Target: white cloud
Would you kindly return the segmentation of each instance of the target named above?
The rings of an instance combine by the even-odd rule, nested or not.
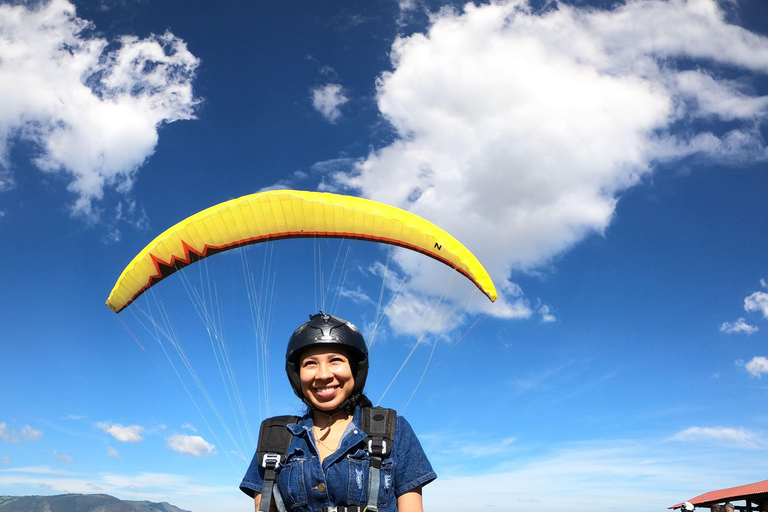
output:
[[[167,446],[177,452],[197,457],[216,453],[214,445],[208,443],[201,436],[192,436],[177,434],[166,439]]]
[[[77,421],[86,418],[86,416],[82,415],[77,415],[71,414],[65,417],[67,418],[64,418],[68,420]]]
[[[0,462],[6,463],[10,463],[11,461],[11,460],[10,456],[6,456],[8,455],[1,457],[0,458]]]
[[[341,115],[340,107],[348,101],[341,85],[332,83],[312,89],[312,97],[313,107],[325,117],[330,123],[335,123]]]
[[[197,432],[197,430],[193,425],[186,423],[187,424],[183,424],[182,427],[184,429],[189,430],[193,432]]]
[[[120,424],[114,424],[106,422],[99,422],[93,426],[111,435],[117,440],[123,442],[137,442],[143,440],[142,433],[144,432],[144,428],[137,425],[125,426],[125,427]]]
[[[731,334],[729,333],[742,333],[751,334],[759,330],[757,327],[747,324],[744,318],[739,318],[735,323],[724,322],[721,326],[719,331]]]
[[[72,462],[74,461],[73,457],[69,456],[70,455],[60,454],[56,452],[58,451],[53,451],[53,453],[56,459],[63,462]]]
[[[541,316],[541,320],[546,323],[553,322],[557,320],[555,316],[551,313],[551,308],[546,305],[542,305],[538,308],[538,312]]]
[[[39,151],[34,163],[43,171],[64,174],[68,182],[68,188],[76,197],[71,211],[92,220],[97,219],[99,212],[94,203],[100,200],[108,187],[124,194],[131,189],[137,170],[153,152],[158,139],[158,129],[161,124],[191,118],[197,101],[192,94],[192,80],[199,61],[188,51],[184,42],[168,32],[143,39],[124,35],[113,45],[95,35],[93,24],[77,17],[74,6],[67,0],[51,0],[29,8],[22,5],[0,5],[0,133],[0,190],[14,186],[8,159],[9,144],[17,137],[33,142]]]
[[[34,441],[42,437],[43,437],[43,432],[35,429],[28,425],[24,425],[20,431],[10,430],[3,421],[0,425],[0,439],[6,442],[13,443],[19,443],[25,441]]]
[[[543,446],[533,458],[522,454],[504,455],[508,462],[501,467],[486,469],[480,475],[468,474],[459,467],[450,472],[442,472],[439,478],[424,489],[424,509],[451,512],[492,509],[501,512],[511,512],[525,508],[545,512],[610,510],[620,503],[622,509],[637,512],[651,508],[661,510],[709,489],[721,488],[723,476],[728,475],[732,480],[749,482],[759,470],[742,466],[745,462],[725,453],[714,459],[711,452],[701,453],[681,450],[672,443],[602,440],[570,446]],[[757,467],[766,468],[762,452],[746,452],[742,455]],[[719,464],[711,464],[711,460],[718,460]]]
[[[436,448],[433,452],[436,460],[442,458],[453,458],[457,457],[474,459],[483,457],[496,456],[503,458],[504,454],[508,454],[516,441],[514,437],[484,441],[478,439],[476,434],[463,435],[454,431],[448,433],[419,435],[421,442],[426,443]]]
[[[110,458],[115,458],[119,459],[121,458],[117,450],[111,447],[108,447],[107,453],[107,457]]]
[[[417,0],[398,0],[399,9],[402,11],[410,11],[416,9],[418,3]]]
[[[344,297],[350,299],[353,303],[358,304],[373,304],[373,300],[364,292],[363,292],[359,286],[357,289],[353,290],[347,288],[343,288],[339,289],[339,296]]]
[[[767,151],[755,123],[767,119],[766,100],[718,75],[714,68],[725,65],[746,75],[768,71],[768,39],[727,23],[715,0],[630,0],[612,10],[584,9],[563,4],[536,15],[524,0],[502,0],[485,5],[467,4],[462,12],[443,10],[433,16],[428,32],[398,38],[391,48],[392,71],[383,74],[377,84],[378,108],[397,133],[394,143],[370,153],[352,172],[336,171],[323,186],[356,190],[364,196],[406,209],[433,221],[454,235],[480,258],[503,293],[495,306],[476,300],[470,309],[504,317],[530,317],[525,303],[510,299],[506,291],[515,287],[507,281],[514,270],[529,270],[546,263],[592,233],[603,233],[613,218],[620,193],[650,173],[656,163],[695,154],[725,162],[764,159]],[[416,299],[434,301],[446,280],[426,263],[417,264],[407,288]],[[719,135],[712,124],[728,120],[731,130]],[[447,297],[455,303],[461,300],[466,287]],[[678,60],[696,63],[696,72]]]
[[[697,102],[691,113],[699,117],[715,116],[725,120],[756,118],[765,116],[768,105],[768,97],[760,97],[750,96],[748,91],[741,92],[744,88],[740,82],[724,80],[719,80],[704,71],[681,71],[677,76],[677,84],[682,97],[688,97]]]
[[[1,471],[8,472],[27,473],[31,474],[52,475],[69,475],[70,473],[65,471],[59,470],[55,470],[46,465],[42,466],[34,466],[5,469]]]
[[[760,356],[756,356],[745,365],[746,370],[752,375],[759,378],[764,373],[768,373],[768,358]]]
[[[724,427],[690,427],[674,435],[671,439],[680,441],[703,442],[701,441],[718,442],[737,447],[755,449],[761,449],[768,448],[768,444],[759,434],[743,429],[730,428]]]
[[[378,262],[370,267],[370,272],[382,278],[384,287],[392,293],[392,297],[382,308],[388,318],[397,318],[397,322],[389,324],[393,331],[399,334],[423,335],[427,333],[444,333],[461,324],[474,296],[466,294],[453,302],[450,295],[455,291],[454,286],[465,284],[460,274],[437,262],[405,249],[394,248],[389,258],[398,264],[384,265]],[[534,313],[525,298],[518,298],[501,306],[507,318],[528,318]],[[511,296],[517,297],[519,288],[513,290],[511,284],[508,288]],[[440,288],[435,288],[435,283],[439,283]]]
[[[744,303],[744,307],[746,311],[751,312],[760,311],[766,319],[768,316],[768,293],[758,291],[745,298]]]

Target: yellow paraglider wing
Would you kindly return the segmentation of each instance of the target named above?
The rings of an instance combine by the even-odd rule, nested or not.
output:
[[[360,239],[393,244],[428,255],[454,268],[466,276],[492,301],[496,300],[497,294],[491,278],[474,255],[452,236],[438,227],[418,216],[404,210],[366,199],[328,193],[279,190],[249,195],[222,203],[202,211],[180,222],[164,232],[147,245],[126,267],[117,281],[106,303],[114,312],[119,312],[154,284],[183,267],[210,255],[240,246],[284,238],[311,237],[332,237]]]

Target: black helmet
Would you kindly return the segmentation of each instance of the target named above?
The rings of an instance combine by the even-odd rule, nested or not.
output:
[[[310,320],[296,329],[289,340],[286,352],[286,372],[294,392],[303,402],[312,407],[311,402],[303,395],[299,374],[299,360],[303,352],[308,348],[323,345],[338,345],[344,348],[348,355],[354,380],[354,385],[352,393],[340,408],[346,407],[350,404],[357,401],[362,395],[368,372],[368,349],[364,338],[356,326],[341,318],[321,312],[310,316]]]

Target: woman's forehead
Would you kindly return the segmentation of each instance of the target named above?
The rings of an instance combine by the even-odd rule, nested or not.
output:
[[[347,351],[343,347],[336,345],[320,345],[311,347],[302,352],[301,359],[304,359],[310,357],[332,355],[341,355],[348,358]]]

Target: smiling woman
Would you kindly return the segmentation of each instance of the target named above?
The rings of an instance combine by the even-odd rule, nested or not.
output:
[[[419,512],[423,510],[421,496],[422,486],[435,479],[436,475],[407,421],[389,409],[373,408],[363,392],[368,370],[368,352],[365,339],[354,325],[340,318],[321,312],[299,327],[290,338],[286,354],[286,372],[294,392],[309,408],[303,418],[285,417],[269,419],[262,424],[258,449],[240,486],[241,490],[254,498],[256,510],[263,512],[291,510],[312,511],[338,510],[348,512],[368,510]]]

